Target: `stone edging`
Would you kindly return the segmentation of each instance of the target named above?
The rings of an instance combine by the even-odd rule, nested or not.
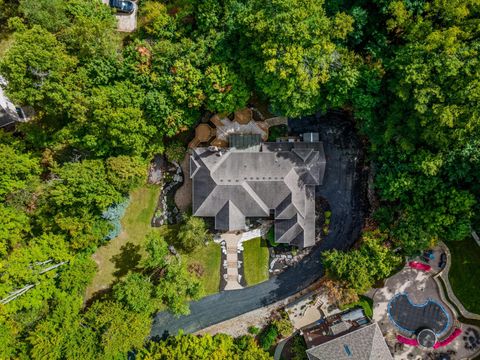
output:
[[[440,295],[443,301],[448,302],[454,302],[455,306],[460,312],[462,316],[468,319],[480,320],[480,315],[468,311],[459,300],[454,293],[449,281],[448,277],[451,261],[451,255],[450,251],[446,245],[440,241],[439,246],[445,251],[447,258],[446,266],[437,274],[433,278],[437,284],[439,288]],[[448,296],[448,301],[447,300],[444,293],[444,288],[441,283],[444,285]],[[450,307],[452,311],[457,312],[454,308]]]

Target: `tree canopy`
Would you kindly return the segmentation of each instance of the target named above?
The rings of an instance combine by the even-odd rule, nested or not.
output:
[[[329,275],[339,282],[338,296],[350,299],[393,271],[401,256],[413,254],[439,241],[461,241],[480,225],[480,119],[479,8],[477,0],[425,1],[240,0],[140,1],[137,32],[119,35],[113,11],[99,0],[0,0],[0,74],[6,81],[5,92],[14,103],[32,111],[30,122],[17,125],[12,133],[0,129],[0,291],[1,299],[28,287],[28,291],[1,307],[0,325],[0,358],[42,358],[121,359],[132,349],[145,359],[173,356],[203,359],[215,356],[250,359],[269,358],[250,338],[176,336],[143,348],[153,313],[163,307],[178,315],[188,313],[188,301],[202,296],[201,285],[179,256],[172,255],[160,234],[149,234],[145,240],[146,259],[116,284],[110,293],[84,304],[83,295],[97,268],[90,255],[117,233],[119,210],[125,207],[129,192],[144,182],[148,163],[154,154],[164,154],[176,162],[183,158],[186,142],[197,123],[215,113],[226,115],[249,104],[271,113],[295,118],[336,109],[350,118],[363,138],[374,177],[373,188],[378,199],[371,222],[379,228],[365,233],[358,246],[349,252],[329,251],[322,256]],[[183,251],[193,251],[210,239],[204,223],[190,216],[178,229],[178,246]]]

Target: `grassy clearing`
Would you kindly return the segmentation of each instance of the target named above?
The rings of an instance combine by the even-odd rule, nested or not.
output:
[[[245,280],[248,285],[254,285],[264,281],[268,280],[269,276],[268,267],[269,269],[269,251],[265,240],[261,238],[257,238],[243,242],[244,252],[243,251],[244,266],[244,272]]]
[[[472,238],[459,242],[452,242],[448,243],[452,258],[449,276],[450,283],[455,294],[467,310],[475,313],[480,314],[480,292],[478,289],[480,274],[480,248]]]
[[[145,185],[131,193],[129,205],[121,222],[123,231],[119,236],[97,250],[93,257],[98,266],[98,270],[86,293],[86,299],[90,298],[96,293],[106,290],[116,281],[126,275],[130,271],[135,271],[145,254],[143,244],[146,234],[152,230],[162,233],[168,243],[174,243],[174,236],[179,225],[151,228],[150,222],[155,210],[156,203],[160,192],[160,187],[151,185]],[[207,294],[218,292],[220,280],[220,245],[212,243],[207,246],[190,254],[182,254],[187,264],[198,263],[204,268],[204,273],[201,279]]]
[[[143,242],[146,235],[151,230],[150,221],[154,211],[160,190],[159,186],[146,185],[132,192],[130,198],[130,203],[121,222],[123,231],[119,236],[113,239],[103,246],[99,248],[93,256],[98,266],[98,270],[93,280],[86,293],[87,300],[95,293],[106,289],[110,287],[114,281],[127,274],[129,270],[135,270],[144,255]]]

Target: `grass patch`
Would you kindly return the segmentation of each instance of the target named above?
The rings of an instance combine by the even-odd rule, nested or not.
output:
[[[205,296],[219,292],[221,259],[221,252],[220,245],[213,242],[211,242],[206,246],[196,250],[191,254],[183,254],[182,256],[187,259],[187,264],[198,264],[202,265],[204,272],[200,279],[205,291]]]
[[[340,307],[340,310],[345,310],[356,307],[361,307],[364,311],[365,315],[371,319],[373,316],[373,301],[371,298],[364,296],[360,296],[360,297],[359,301],[349,304],[344,305]]]
[[[98,270],[92,282],[86,292],[85,299],[89,299],[97,293],[110,288],[113,283],[127,274],[138,269],[140,263],[146,254],[144,248],[145,237],[151,230],[161,232],[168,243],[174,243],[174,237],[179,225],[165,226],[153,229],[150,222],[154,213],[160,190],[160,186],[150,185],[145,185],[133,191],[130,195],[130,203],[121,222],[122,226],[122,233],[97,250],[93,256],[98,266]],[[197,262],[204,268],[204,272],[200,279],[204,285],[206,294],[211,294],[219,291],[221,254],[220,245],[211,242],[209,245],[190,254],[182,254],[183,259],[189,264]]]
[[[462,303],[466,309],[474,313],[480,314],[480,293],[478,290],[478,280],[480,277],[480,248],[476,243],[472,237],[468,239],[460,242],[449,242],[448,244],[451,254],[451,265],[449,273],[449,280],[452,288],[456,296]]]
[[[265,240],[261,238],[256,238],[254,239],[243,242],[244,252],[243,251],[244,267],[244,272],[245,280],[248,285],[254,285],[264,281],[268,280],[269,276],[268,267],[269,269],[269,251]]]
[[[127,274],[129,270],[135,270],[145,253],[143,247],[143,242],[147,233],[152,230],[150,223],[160,191],[159,186],[146,185],[133,191],[130,195],[130,203],[126,210],[125,214],[121,221],[122,227],[122,233],[97,250],[93,256],[98,266],[98,270],[93,280],[86,293],[87,300],[95,293],[106,289],[110,287],[114,281]]]

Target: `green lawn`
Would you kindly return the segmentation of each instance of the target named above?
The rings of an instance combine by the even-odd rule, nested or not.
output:
[[[480,248],[472,238],[459,242],[449,242],[448,245],[452,256],[452,260],[449,275],[449,280],[455,294],[467,310],[475,313],[480,314],[480,292],[478,287],[480,276]]]
[[[152,228],[149,223],[153,215],[160,190],[158,186],[146,185],[130,193],[130,203],[122,220],[122,233],[97,250],[93,257],[98,266],[98,270],[86,293],[86,300],[97,292],[107,289],[117,280],[125,276],[128,272],[137,269],[140,262],[145,255],[143,244],[146,234],[152,230],[161,232],[165,237],[166,241],[171,243],[178,226],[165,226],[158,228]],[[220,280],[220,272],[221,250],[218,244],[212,243],[207,246],[190,254],[181,254],[188,264],[196,262],[201,264],[204,269],[204,273],[201,279],[207,294],[218,292]]]
[[[187,263],[189,264],[198,263],[202,265],[204,269],[204,274],[201,279],[205,292],[205,296],[219,292],[220,278],[221,254],[220,245],[210,241],[208,245],[198,250],[195,250],[193,254],[187,257]]]
[[[342,310],[344,310],[356,307],[361,307],[364,311],[365,315],[371,319],[373,316],[373,301],[371,298],[364,296],[360,296],[360,297],[359,301],[349,304],[344,305],[339,308]]]
[[[268,280],[269,276],[268,267],[269,269],[269,251],[265,240],[261,238],[257,238],[243,242],[244,252],[243,250],[244,270],[245,281],[249,285],[254,285],[264,281]]]

